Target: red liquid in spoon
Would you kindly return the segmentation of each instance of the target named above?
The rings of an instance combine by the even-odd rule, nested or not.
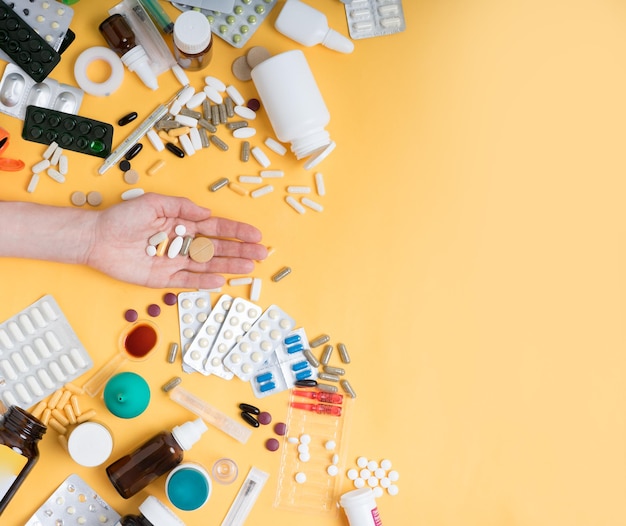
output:
[[[141,358],[146,356],[154,347],[157,341],[157,332],[149,325],[140,324],[133,328],[126,337],[124,343],[124,347],[129,355],[135,358]]]

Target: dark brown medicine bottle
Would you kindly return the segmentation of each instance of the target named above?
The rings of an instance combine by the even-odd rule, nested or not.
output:
[[[39,457],[38,443],[47,430],[46,426],[40,421],[22,409],[12,405],[4,415],[4,421],[0,426],[0,515],[3,511],[33,468]]]
[[[183,459],[184,451],[189,450],[200,438],[208,428],[201,418],[175,427],[171,432],[162,432],[154,436],[130,453],[122,457],[107,467],[106,472],[111,482],[120,495],[124,498],[130,498],[156,479],[178,465]]]
[[[179,15],[174,24],[173,34],[174,52],[177,62],[182,68],[193,71],[202,69],[208,65],[212,59],[213,45],[211,27],[207,17],[198,11],[189,10]]]

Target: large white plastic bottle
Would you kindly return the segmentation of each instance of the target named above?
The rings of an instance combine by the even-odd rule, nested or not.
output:
[[[351,40],[334,30],[329,28],[327,18],[323,13],[299,0],[287,0],[275,22],[275,28],[282,34],[303,45],[308,47],[320,44],[330,49],[344,53],[351,53],[355,46]]]
[[[297,159],[301,159],[330,146],[332,141],[325,127],[330,122],[330,115],[305,57],[301,50],[292,50],[274,56],[262,62],[252,70],[251,76],[277,138],[281,141],[291,144],[291,149]]]

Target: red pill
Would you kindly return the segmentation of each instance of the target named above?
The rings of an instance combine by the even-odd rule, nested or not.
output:
[[[247,101],[247,107],[255,112],[259,110],[261,105],[259,100],[255,98],[252,98]]]
[[[278,440],[274,438],[271,438],[266,441],[265,446],[269,451],[276,451],[279,449],[280,445]]]
[[[127,309],[124,315],[126,321],[131,322],[135,322],[138,318],[138,314],[136,310],[132,309]]]
[[[177,295],[173,293],[169,292],[164,295],[163,300],[165,304],[171,306],[176,305],[177,301]]]
[[[156,317],[160,315],[161,311],[161,309],[159,305],[155,304],[152,304],[148,306],[147,310],[148,314],[152,317]]]
[[[287,428],[286,424],[282,422],[277,422],[274,427],[274,431],[277,435],[282,436],[286,435]]]
[[[258,416],[258,420],[260,424],[264,425],[268,425],[272,421],[272,417],[270,413],[266,412],[261,412]]]

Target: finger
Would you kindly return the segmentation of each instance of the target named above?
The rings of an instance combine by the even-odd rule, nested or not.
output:
[[[187,288],[210,289],[222,287],[226,281],[224,277],[218,274],[195,272],[187,270],[182,270],[172,275],[166,287],[179,288]]]
[[[252,243],[258,243],[262,237],[261,231],[255,227],[249,224],[224,218],[212,217],[198,225],[198,232],[203,235],[211,236],[234,239]]]
[[[237,257],[260,261],[266,258],[268,253],[267,249],[265,246],[255,243],[249,243],[220,239],[213,238],[212,241],[213,242],[216,256],[227,257]]]
[[[215,257],[205,263],[201,263],[190,260],[186,266],[186,270],[193,272],[200,273],[239,274],[249,274],[255,269],[255,263],[250,259],[227,257]]]

